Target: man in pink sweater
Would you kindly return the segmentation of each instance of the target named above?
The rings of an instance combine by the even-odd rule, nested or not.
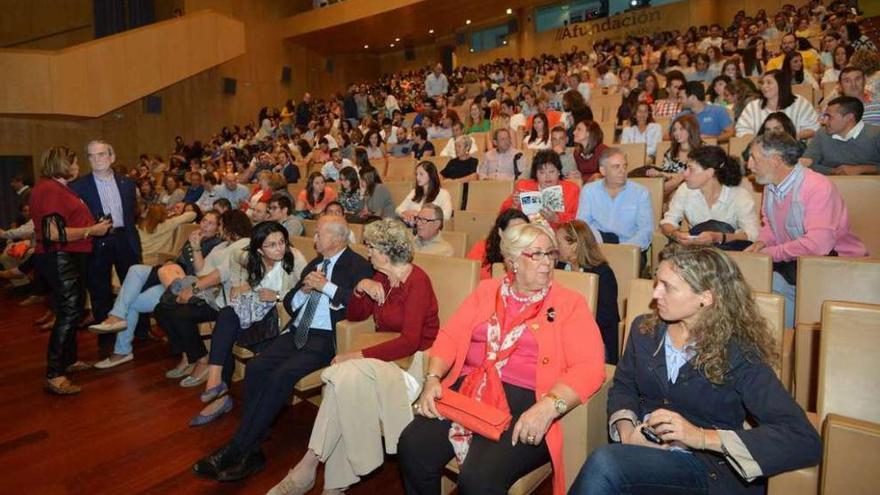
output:
[[[847,207],[839,193],[828,178],[797,163],[803,152],[802,146],[791,136],[785,133],[768,133],[756,138],[752,143],[748,169],[756,175],[757,182],[766,185],[762,210],[762,226],[757,241],[745,251],[769,254],[774,262],[773,291],[785,296],[785,325],[790,328],[794,326],[795,302],[796,262],[798,256],[827,256],[862,257],[868,255],[865,246],[851,231]]]

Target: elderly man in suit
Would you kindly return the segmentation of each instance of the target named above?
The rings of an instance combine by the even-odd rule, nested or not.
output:
[[[124,175],[115,173],[112,167],[116,157],[113,147],[105,141],[93,140],[86,147],[87,157],[91,166],[92,172],[71,183],[70,188],[84,201],[94,218],[110,217],[114,225],[106,235],[94,238],[92,251],[87,260],[87,286],[90,296],[94,320],[99,322],[105,320],[113,304],[113,296],[111,288],[112,270],[115,266],[118,277],[123,280],[130,267],[141,262],[141,245],[136,226],[136,184]],[[102,358],[111,355],[115,339],[115,334],[99,335],[99,352]]]
[[[220,481],[233,481],[245,478],[261,470],[266,462],[260,446],[280,410],[289,402],[296,383],[305,376],[330,364],[336,353],[335,332],[337,322],[345,318],[347,304],[360,280],[372,277],[372,268],[369,262],[348,248],[349,229],[342,216],[324,215],[318,220],[315,243],[318,256],[303,269],[301,281],[284,298],[284,307],[293,317],[284,333],[273,341],[267,348],[247,364],[245,378],[245,407],[240,425],[231,441],[193,466],[193,471],[199,476]]]

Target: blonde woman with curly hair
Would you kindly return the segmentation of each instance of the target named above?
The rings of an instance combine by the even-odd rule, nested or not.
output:
[[[384,462],[382,447],[390,454],[396,453],[398,435],[413,418],[411,404],[420,391],[423,372],[421,353],[431,347],[439,328],[438,304],[428,274],[412,263],[414,250],[413,236],[403,223],[394,219],[385,219],[368,224],[364,230],[364,238],[375,273],[371,279],[360,280],[348,304],[346,320],[361,321],[372,316],[378,333],[389,336],[383,342],[355,351],[336,355],[332,365],[321,374],[326,386],[306,454],[279,484],[269,491],[268,495],[303,495],[313,487],[319,465],[325,463],[324,495],[341,493]],[[411,367],[413,374],[405,373],[394,361],[414,356]]]
[[[596,450],[585,463],[569,494],[663,493],[668,494],[722,493],[735,494],[765,493],[767,477],[819,463],[822,451],[820,439],[801,409],[783,387],[773,370],[778,358],[775,343],[753,297],[736,264],[721,250],[704,246],[671,245],[662,251],[653,296],[657,306],[651,314],[635,319],[608,398],[610,436],[616,442]],[[742,427],[747,417],[758,424],[749,429]]]

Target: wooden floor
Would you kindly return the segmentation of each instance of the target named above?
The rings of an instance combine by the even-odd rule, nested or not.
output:
[[[175,364],[166,343],[134,340],[135,360],[110,370],[88,370],[72,377],[84,390],[78,397],[54,397],[43,392],[47,332],[39,332],[32,323],[45,309],[41,306],[18,307],[19,299],[12,298],[0,293],[0,482],[0,493],[37,494],[262,494],[280,480],[305,451],[316,409],[305,402],[282,411],[264,448],[269,463],[264,471],[243,482],[222,484],[196,478],[189,469],[192,463],[229,440],[240,418],[241,383],[231,389],[236,403],[234,411],[212,424],[199,428],[188,428],[189,419],[200,411],[199,389],[184,389],[163,374]],[[346,493],[375,495],[403,493],[394,456],[389,456],[383,466]],[[79,358],[93,362],[97,356],[96,337],[88,331],[79,331]],[[550,494],[549,482],[545,482],[539,493]],[[320,494],[321,474],[312,494]]]

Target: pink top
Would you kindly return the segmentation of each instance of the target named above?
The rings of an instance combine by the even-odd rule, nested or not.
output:
[[[501,372],[501,380],[505,383],[532,390],[536,389],[536,369],[538,358],[538,341],[527,327],[521,335],[516,347]],[[468,375],[484,363],[486,351],[488,323],[484,322],[478,325],[472,335],[462,372],[462,376]],[[521,310],[523,304],[510,298],[506,307],[508,320]]]
[[[804,235],[794,240],[784,228],[786,217],[792,204],[792,194],[788,194],[778,205],[773,214],[780,232],[773,232],[766,217],[766,208],[762,208],[762,227],[757,239],[767,244],[762,252],[771,256],[774,262],[794,260],[799,256],[823,256],[834,250],[842,257],[862,257],[868,254],[864,244],[851,232],[848,211],[841,196],[833,184],[827,177],[809,169],[804,169],[804,177],[800,192],[800,201],[804,208]],[[765,190],[765,196],[772,193]]]

